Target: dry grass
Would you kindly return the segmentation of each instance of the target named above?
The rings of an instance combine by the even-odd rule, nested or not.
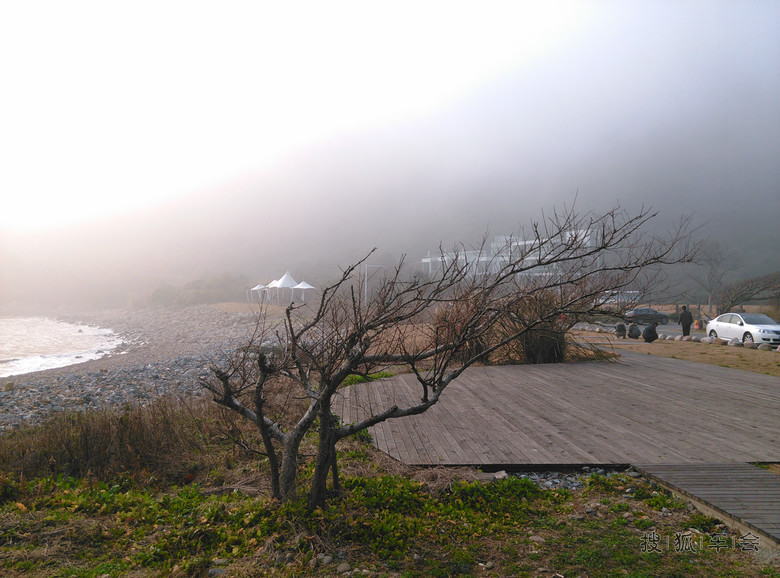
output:
[[[57,414],[40,424],[20,428],[0,437],[0,471],[13,472],[25,478],[62,474],[77,477],[96,477],[100,479],[111,479],[118,476],[128,476],[144,483],[154,479],[159,483],[180,483],[191,480],[198,472],[207,471],[219,463],[218,453],[210,445],[213,440],[227,437],[220,434],[228,428],[219,409],[205,400],[184,401],[172,398],[160,398],[144,407],[127,405],[122,411],[98,410],[81,413]]]
[[[766,351],[747,349],[723,345],[705,344],[690,342],[666,341],[657,341],[650,344],[640,341],[611,339],[611,343],[616,352],[625,351],[632,351],[665,357],[736,369],[780,377],[780,354],[776,350]]]

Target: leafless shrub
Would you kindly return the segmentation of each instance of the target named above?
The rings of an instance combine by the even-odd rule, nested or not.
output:
[[[583,315],[597,313],[603,304],[603,294],[637,285],[657,288],[661,265],[688,262],[698,249],[690,243],[685,219],[664,238],[646,236],[642,228],[655,214],[644,210],[632,217],[618,208],[604,214],[581,216],[569,209],[538,222],[518,241],[509,237],[503,251],[489,255],[483,246],[474,251],[442,252],[438,267],[427,276],[407,273],[402,258],[370,296],[360,272],[366,258],[345,268],[340,278],[323,289],[320,302],[314,306],[290,304],[283,325],[270,327],[261,315],[256,334],[227,367],[213,367],[213,377],[200,381],[218,403],[253,423],[262,438],[264,459],[268,461],[273,495],[283,500],[295,495],[304,442],[315,433],[317,447],[308,495],[310,508],[324,504],[328,477],[332,475],[334,490],[339,487],[335,445],[338,441],[386,420],[423,413],[437,402],[449,384],[467,369],[519,341],[527,356],[536,359],[561,358],[560,333]],[[350,374],[367,375],[398,364],[409,369],[419,383],[420,402],[402,406],[393,403],[371,408],[355,423],[342,423],[333,412],[334,399]],[[392,380],[378,380],[374,387],[392,387]],[[271,389],[281,386],[282,394],[277,398]],[[524,337],[537,330],[537,339]]]

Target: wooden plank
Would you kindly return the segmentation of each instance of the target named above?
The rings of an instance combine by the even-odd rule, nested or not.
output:
[[[780,535],[780,484],[757,480],[756,472],[769,473],[744,464],[753,461],[780,461],[780,380],[774,377],[641,355],[626,355],[621,363],[598,363],[472,368],[448,386],[439,403],[421,415],[383,422],[371,429],[376,446],[397,459],[419,465],[451,465],[514,466],[635,463],[667,465],[646,466],[661,480],[738,524],[742,523],[772,540]],[[353,421],[396,404],[402,407],[417,404],[420,393],[413,375],[407,375],[376,383],[353,385],[333,402],[345,420]]]
[[[641,464],[634,466],[645,475],[672,490],[703,504],[724,515],[726,523],[730,520],[761,533],[770,547],[777,547],[780,543],[780,475],[748,464],[740,463],[719,464],[674,465],[668,464]]]
[[[438,404],[422,415],[397,420],[400,424],[384,423],[371,429],[378,443],[385,440],[388,453],[401,460],[400,443],[406,458],[441,463],[500,466],[504,464],[592,464],[780,461],[780,388],[775,377],[640,355],[625,356],[621,363],[573,363],[539,366],[506,366],[469,369],[448,387]],[[359,403],[362,412],[417,403],[420,393],[412,375],[394,377],[377,389],[375,383],[362,384],[345,403]],[[404,441],[389,439],[398,434]]]

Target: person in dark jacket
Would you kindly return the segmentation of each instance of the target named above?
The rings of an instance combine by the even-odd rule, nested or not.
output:
[[[645,342],[650,343],[658,339],[658,336],[656,328],[659,323],[655,322],[650,325],[646,326],[642,334],[642,336]]]
[[[638,325],[637,324],[632,322],[629,326],[628,331],[628,337],[633,339],[637,339],[641,336],[641,332]]]
[[[679,317],[679,322],[682,327],[682,333],[684,337],[690,335],[690,329],[693,322],[693,317],[691,313],[684,304],[682,307],[682,311]]]

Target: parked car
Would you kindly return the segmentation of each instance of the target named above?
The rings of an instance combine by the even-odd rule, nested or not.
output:
[[[650,324],[656,322],[660,324],[666,324],[670,320],[668,315],[651,308],[637,308],[627,312],[624,317],[630,322],[635,322],[639,324]]]
[[[719,337],[725,339],[738,339],[744,342],[767,343],[775,346],[780,345],[780,324],[767,315],[746,313],[727,313],[719,316],[707,323],[706,332],[711,337]]]

